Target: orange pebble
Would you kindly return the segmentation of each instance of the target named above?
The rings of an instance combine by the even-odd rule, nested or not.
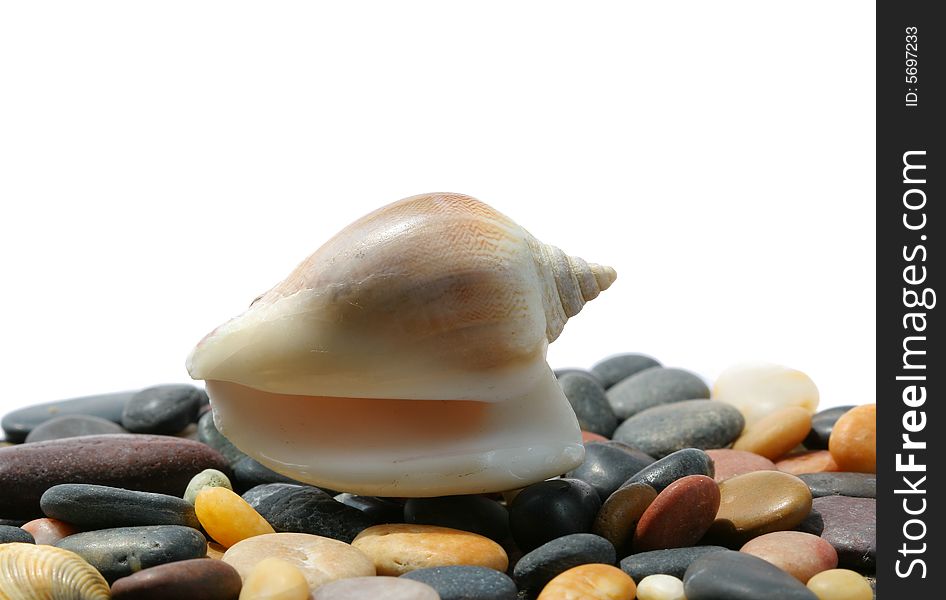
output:
[[[536,600],[632,600],[636,595],[636,585],[632,578],[621,570],[613,566],[604,564],[585,564],[567,570],[555,577],[546,585]]]
[[[228,548],[245,539],[259,535],[275,532],[271,525],[244,500],[234,492],[222,487],[209,487],[198,492],[195,502],[195,511],[202,526],[211,537],[221,545]]]
[[[840,417],[833,427],[829,440],[829,450],[838,466],[839,470],[868,473],[876,473],[876,404],[868,404],[855,407]]]
[[[733,449],[751,452],[762,456],[771,460],[775,460],[786,454],[804,440],[811,428],[811,413],[808,409],[796,406],[789,406],[777,410],[749,425],[740,437],[733,443]]]
[[[79,529],[70,523],[56,519],[48,518],[40,518],[25,523],[21,528],[32,534],[37,545],[54,545],[61,539],[79,532]]]
[[[777,462],[776,466],[779,470],[796,475],[810,473],[831,472],[835,472],[839,470],[838,466],[830,452],[826,450],[816,450],[801,453],[789,456]]]

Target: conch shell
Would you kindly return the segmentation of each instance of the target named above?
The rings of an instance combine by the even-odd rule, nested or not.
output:
[[[0,600],[108,600],[111,596],[108,583],[96,569],[76,553],[53,546],[25,543],[0,544]]]
[[[286,279],[256,299],[247,311],[210,332],[191,353],[186,365],[193,379],[205,379],[218,429],[243,451],[278,472],[315,485],[358,494],[415,497],[508,490],[566,472],[581,462],[584,453],[577,420],[545,359],[548,344],[559,336],[567,320],[615,280],[615,270],[572,257],[539,241],[507,217],[474,198],[458,194],[424,194],[389,204],[352,223],[299,265]]]

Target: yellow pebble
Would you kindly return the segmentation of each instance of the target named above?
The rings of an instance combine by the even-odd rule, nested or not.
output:
[[[817,574],[809,579],[807,586],[820,600],[872,600],[873,594],[871,587],[865,577],[853,571],[846,569],[830,569]]]
[[[636,586],[632,578],[618,568],[604,564],[587,564],[578,566],[563,572],[554,578],[544,587],[537,600],[633,600],[636,594]]]
[[[273,527],[244,500],[234,492],[223,487],[212,487],[201,490],[197,495],[195,502],[195,511],[200,522],[207,533],[222,546],[228,548],[245,539],[259,535],[275,533]]]
[[[811,413],[808,409],[797,406],[787,406],[776,410],[747,427],[740,437],[733,443],[733,449],[747,451],[760,455],[771,460],[776,460],[785,455],[805,439],[811,428]]]
[[[262,560],[254,567],[245,581],[238,600],[307,600],[310,596],[310,589],[306,579],[299,569],[287,561],[275,557]]]

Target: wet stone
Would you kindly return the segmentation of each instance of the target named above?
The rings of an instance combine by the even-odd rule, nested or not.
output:
[[[136,392],[129,391],[88,396],[39,404],[13,411],[4,416],[0,423],[8,441],[19,443],[24,442],[29,433],[39,425],[51,419],[65,415],[89,415],[99,417],[120,424],[122,412],[126,403]]]
[[[363,496],[347,493],[342,493],[335,496],[336,500],[348,506],[358,509],[376,524],[398,523],[403,521],[404,508],[402,503],[392,499],[369,496]]]
[[[213,410],[205,412],[199,419],[197,425],[198,439],[199,441],[210,446],[225,456],[231,467],[248,456],[241,451],[216,429],[213,419]]]
[[[812,497],[807,485],[796,476],[776,471],[757,471],[734,477],[719,484],[721,500],[716,518],[707,535],[708,541],[738,548],[754,537],[775,531],[789,530],[797,526],[808,516],[812,506]]]
[[[636,586],[634,581],[619,569],[609,564],[584,564],[570,569],[558,575],[548,583],[538,596],[537,600],[571,600],[578,598],[585,600],[626,600],[636,596]]]
[[[693,546],[701,539],[715,519],[720,502],[720,494],[718,486],[712,478],[701,475],[690,475],[677,480],[663,490],[649,506],[639,520],[633,537],[632,546],[636,552]]]
[[[741,552],[725,551],[706,555],[692,562],[683,578],[687,600],[758,600],[762,598],[777,598],[781,600],[817,600],[816,596],[803,584],[784,571],[760,558]]]
[[[798,477],[808,485],[814,498],[825,496],[834,495],[867,498],[876,498],[876,474],[840,472],[832,473],[821,473],[803,474]]]
[[[506,508],[497,502],[483,496],[471,495],[428,498],[409,498],[404,506],[404,522],[409,523],[434,525],[470,531],[500,542],[509,536],[509,517]]]
[[[441,596],[430,586],[425,583],[408,579],[404,577],[377,576],[354,578],[334,581],[319,588],[313,596],[313,600],[371,600],[383,598],[385,600],[440,600]]]
[[[824,529],[820,536],[835,548],[838,554],[840,566],[863,571],[873,571],[876,566],[876,499],[841,496],[825,496],[814,499],[813,506],[821,516],[824,523]]]
[[[33,536],[36,544],[47,545],[55,545],[59,540],[79,532],[79,529],[73,525],[56,519],[44,518],[36,519],[24,524],[22,528]]]
[[[692,546],[694,547],[660,550],[633,554],[621,560],[620,568],[636,581],[640,580],[651,575],[660,574],[670,575],[682,579],[689,565],[697,559],[708,554],[728,550],[724,547],[718,546]]]
[[[575,373],[571,373],[562,376],[558,381],[576,416],[582,430],[593,432],[607,437],[611,436],[618,424],[618,420],[611,407],[605,390],[597,380],[591,376]]]
[[[649,356],[636,353],[626,353],[609,357],[597,363],[592,367],[591,372],[601,383],[604,388],[610,388],[619,382],[646,369],[662,366],[659,361]]]
[[[190,600],[235,600],[239,597],[242,584],[240,577],[236,570],[221,561],[204,558],[197,558],[158,565],[116,580],[111,587],[112,600],[165,600],[173,598],[186,598]]]
[[[626,443],[656,458],[660,458],[685,448],[711,449],[725,447],[738,437],[744,426],[743,417],[738,410],[727,404],[711,400],[688,400],[650,408],[634,415],[622,423],[614,432],[613,439]]]
[[[712,478],[715,474],[714,463],[707,453],[702,450],[693,448],[687,448],[668,455],[645,467],[626,481],[625,485],[633,483],[646,483],[655,489],[658,493],[676,480],[688,475],[704,475]]]
[[[33,535],[29,532],[19,527],[7,525],[0,525],[0,544],[16,542],[33,544],[35,541]]]
[[[25,443],[45,441],[78,436],[120,433],[128,433],[125,429],[115,422],[99,417],[88,415],[66,415],[53,418],[38,425],[26,436]]]
[[[508,557],[501,546],[488,538],[466,531],[427,525],[390,524],[373,526],[361,532],[352,543],[353,547],[361,551],[371,559],[379,575],[400,575],[421,568],[462,565],[487,567],[504,572],[508,566]]]
[[[363,512],[337,501],[326,493],[316,487],[281,484],[270,484],[268,492],[264,495],[258,493],[252,496],[253,501],[248,503],[279,532],[307,533],[335,539],[349,543],[363,530],[375,524],[373,520]]]
[[[596,516],[591,532],[606,539],[618,550],[620,556],[626,554],[638,523],[645,511],[657,496],[657,492],[649,485],[642,483],[633,483],[617,490],[607,498]]]
[[[827,450],[831,432],[835,424],[840,417],[854,407],[854,405],[847,406],[833,407],[816,413],[812,418],[811,429],[803,442],[806,448],[813,450]]]
[[[715,470],[715,481],[721,482],[732,477],[753,471],[770,470],[777,470],[775,463],[768,459],[752,452],[730,449],[711,449],[706,452],[713,461]]]
[[[597,514],[601,506],[601,501],[595,489],[585,482],[575,479],[556,479],[533,484],[523,489],[515,498],[509,508],[510,529],[512,536],[521,550],[527,552],[547,542],[569,534],[590,532]]]
[[[618,442],[609,441],[584,443],[585,455],[583,463],[568,473],[565,477],[581,480],[591,485],[598,493],[602,500],[606,499],[626,481],[645,467],[653,463],[654,459],[648,455],[628,445]]]
[[[626,419],[652,407],[689,400],[710,398],[710,390],[699,376],[683,369],[659,367],[653,367],[638,372],[622,380],[608,390],[608,397],[615,414],[620,419]]]
[[[0,448],[0,489],[6,490],[0,497],[0,513],[8,517],[34,518],[43,516],[39,499],[48,488],[61,483],[84,483],[166,494],[181,497],[193,476],[206,468],[228,469],[224,457],[209,447],[198,442],[165,436],[111,434],[70,438]]]
[[[442,600],[465,600],[473,598],[480,600],[517,600],[517,586],[509,576],[496,570],[483,567],[467,566],[446,566],[420,569],[402,575],[400,579],[410,579],[424,583],[436,590]]]
[[[60,484],[50,488],[41,496],[40,505],[46,517],[57,519],[88,529],[94,529],[151,525],[179,525],[200,528],[193,506],[179,497],[91,484]]]
[[[537,592],[556,576],[576,566],[593,563],[612,565],[616,562],[616,554],[613,545],[605,539],[592,534],[573,534],[560,537],[540,546],[523,556],[514,567],[513,578],[519,589],[531,592]]]
[[[800,475],[810,473],[833,472],[838,470],[838,466],[829,451],[825,450],[815,450],[788,455],[776,463],[777,469],[795,475]]]
[[[197,418],[198,411],[206,394],[204,390],[188,384],[170,384],[150,387],[140,391],[130,398],[123,410],[121,420],[123,427],[129,431],[140,433],[173,435],[183,430]]]
[[[170,525],[103,529],[78,533],[63,539],[55,545],[77,553],[96,568],[110,582],[138,571],[159,565],[188,559],[201,558],[206,554],[206,538],[198,531],[189,527]]]
[[[807,583],[810,578],[819,573],[836,567],[838,562],[837,552],[831,545],[821,538],[811,534],[795,531],[779,531],[760,536],[749,541],[739,550],[761,558],[785,571],[803,583]]]

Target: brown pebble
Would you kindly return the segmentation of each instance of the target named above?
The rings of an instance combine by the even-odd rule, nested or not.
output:
[[[705,452],[714,461],[715,473],[714,478],[718,483],[735,476],[750,472],[765,470],[777,470],[776,466],[771,460],[754,453],[740,450],[728,449],[710,449]]]
[[[693,546],[701,539],[715,519],[720,503],[720,493],[718,485],[712,478],[701,475],[689,475],[676,480],[661,492],[645,511],[638,522],[633,538],[632,545],[635,553],[656,550]]]
[[[809,579],[820,572],[835,568],[838,563],[838,554],[832,545],[818,536],[797,531],[779,531],[762,535],[747,542],[739,551],[762,558],[789,573],[803,583],[807,583]]]
[[[242,585],[240,576],[234,568],[222,562],[205,558],[168,563],[145,569],[126,577],[120,578],[113,583],[111,589],[113,600],[163,600],[171,598],[187,598],[191,600],[237,600]]]
[[[776,463],[776,467],[781,471],[796,475],[826,472],[835,472],[839,470],[838,466],[830,452],[826,450],[816,450],[790,455]]]
[[[369,527],[358,534],[352,543],[353,547],[363,552],[373,561],[378,575],[398,576],[417,569],[430,567],[460,565],[486,567],[505,572],[508,566],[508,557],[500,545],[486,537],[473,533],[444,527],[412,524],[388,524]]]
[[[57,519],[47,518],[42,518],[29,521],[21,527],[32,534],[36,544],[43,545],[55,545],[59,540],[79,532],[80,530],[72,524]]]
[[[786,454],[805,439],[811,428],[811,413],[808,409],[797,406],[788,406],[777,410],[749,425],[733,445],[733,449],[752,452],[774,461]]]
[[[600,509],[593,525],[592,532],[610,541],[619,551],[626,547],[633,535],[637,524],[644,512],[657,496],[657,492],[649,485],[642,483],[634,483],[618,489],[609,496]]]
[[[611,565],[593,563],[574,567],[559,574],[546,585],[536,600],[632,600],[636,595],[636,585],[632,578],[621,570]]]
[[[876,404],[868,404],[855,407],[840,417],[833,427],[829,440],[829,450],[841,471],[876,473]]]
[[[708,540],[731,547],[740,547],[754,537],[775,531],[790,530],[800,523],[811,513],[812,497],[809,486],[796,476],[778,471],[758,471],[737,476],[720,483],[720,507],[715,520],[707,535]]]

